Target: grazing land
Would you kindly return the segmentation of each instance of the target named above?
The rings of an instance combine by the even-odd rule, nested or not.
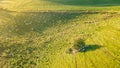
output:
[[[0,68],[120,68],[120,0],[25,0],[0,0]]]

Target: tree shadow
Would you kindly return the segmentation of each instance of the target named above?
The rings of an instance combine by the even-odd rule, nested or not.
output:
[[[84,43],[86,42],[82,39],[77,39],[74,44],[69,50],[70,51],[66,53],[73,54],[80,52],[83,53],[91,51],[94,51],[101,48],[103,46],[95,44],[92,44],[88,45]]]
[[[120,0],[48,0],[48,1],[57,3],[65,5],[70,5],[83,6],[111,6],[120,5]]]
[[[96,45],[87,45],[80,50],[79,52],[85,52],[94,51],[101,48],[103,46],[98,45],[94,44]]]

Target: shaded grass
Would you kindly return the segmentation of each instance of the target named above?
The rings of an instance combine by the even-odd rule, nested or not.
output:
[[[1,6],[0,8],[8,9],[8,10],[21,12],[22,11],[34,11],[32,12],[37,11],[45,10],[43,11],[54,10],[83,10],[98,11],[119,11],[120,6],[118,5],[120,5],[120,1],[118,0],[74,0],[76,1],[72,0],[33,0],[35,1],[29,0],[25,1],[23,0],[17,1],[19,0],[10,1],[12,0],[8,1],[10,0],[6,1],[8,0],[2,0],[4,1],[0,1],[0,6]],[[17,6],[16,4],[17,2]]]
[[[85,47],[85,51],[83,52],[94,51],[98,49],[102,47],[99,45],[88,45]]]
[[[103,6],[117,5],[119,5],[120,3],[120,1],[118,0],[64,0],[66,1],[60,0],[47,0],[49,1],[58,3],[66,5],[77,5],[82,6],[80,5],[84,6],[88,5],[86,6],[95,6],[99,5]],[[106,4],[107,5],[105,5],[105,4]]]
[[[15,27],[16,31],[15,33],[23,34],[29,31],[32,31],[41,32],[39,33],[43,32],[43,31],[55,26],[58,26],[63,24],[67,24],[68,22],[68,20],[73,19],[80,15],[79,13],[72,13],[74,14],[68,13],[61,13],[57,12],[59,13],[55,12],[36,12],[32,13],[33,12],[29,13],[23,13],[19,15],[16,16],[17,19],[14,19],[16,24],[16,29]],[[15,31],[14,29],[13,31]]]

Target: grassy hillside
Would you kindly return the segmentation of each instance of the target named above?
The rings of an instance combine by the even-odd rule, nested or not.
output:
[[[75,0],[77,1],[71,0],[26,0],[28,1],[20,0],[0,0],[0,54],[0,68],[102,68],[120,68],[120,21],[119,4],[119,0]],[[79,44],[80,39],[83,39],[86,47],[84,51],[78,52],[74,54],[69,53],[70,48],[77,43],[78,46]],[[55,11],[57,10],[62,10],[60,11]],[[48,11],[48,10],[52,10],[53,11]],[[86,11],[81,11],[81,10],[85,10]],[[105,11],[107,12],[102,12]],[[118,12],[113,12],[116,11]]]
[[[28,1],[22,0],[0,0],[0,6],[5,9],[17,11],[32,11],[47,10],[89,10],[96,11],[94,10],[99,11],[97,10],[102,11],[119,11],[120,7],[120,5],[119,7],[120,1],[118,0],[26,0]]]
[[[1,67],[5,68],[6,67],[10,68],[13,67],[22,67],[26,68],[27,67],[46,68],[50,67],[51,68],[59,68],[63,67],[68,68],[75,68],[76,65],[75,62],[76,59],[77,63],[78,68],[82,66],[83,68],[88,67],[95,68],[93,67],[101,68],[102,65],[103,67],[104,68],[112,68],[114,67],[119,68],[120,66],[120,60],[119,62],[120,56],[119,57],[120,50],[119,52],[120,45],[119,47],[120,41],[120,23],[119,17],[120,15],[116,13],[97,13],[93,14],[87,13],[72,13],[66,12],[68,13],[52,12],[39,12],[29,13],[31,12],[25,13],[21,13],[0,11],[1,12],[0,17],[1,24],[0,27],[1,31],[0,38],[0,59]],[[73,45],[74,45],[75,40],[79,38],[84,38],[85,40],[86,45],[90,45],[94,47],[90,48],[87,52],[84,53],[80,52],[74,55],[66,53],[67,50]],[[98,49],[93,45],[102,46],[102,47]],[[74,56],[77,56],[75,60]]]

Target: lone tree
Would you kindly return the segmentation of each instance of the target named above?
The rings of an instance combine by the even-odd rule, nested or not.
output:
[[[74,43],[74,45],[69,49],[70,53],[74,54],[75,53],[80,52],[84,52],[85,50],[85,43],[83,39],[77,39]]]
[[[69,53],[74,54],[78,52],[85,52],[85,43],[83,39],[79,38],[80,39],[75,40],[74,45],[69,49]],[[76,55],[74,55],[75,63],[75,68],[79,68],[77,66],[77,62]]]

